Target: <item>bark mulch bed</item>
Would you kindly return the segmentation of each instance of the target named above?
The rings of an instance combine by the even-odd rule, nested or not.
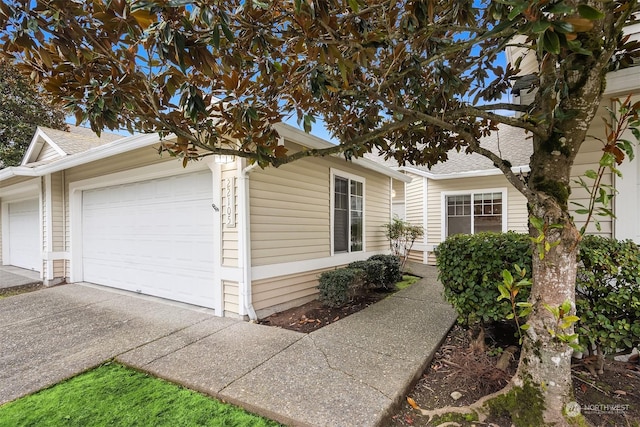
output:
[[[372,291],[356,296],[350,304],[340,308],[333,308],[324,306],[318,300],[314,300],[306,304],[276,313],[260,320],[260,324],[279,327],[297,332],[308,333],[312,332],[357,312],[377,302],[395,292],[396,290],[388,291]]]
[[[464,406],[472,403],[485,395],[499,390],[505,386],[517,368],[518,351],[508,358],[512,360],[505,371],[496,368],[496,363],[505,352],[500,350],[512,345],[514,341],[509,334],[502,331],[487,331],[485,342],[486,349],[474,348],[474,342],[469,331],[458,326],[454,326],[437,352],[432,362],[416,385],[406,396],[413,399],[418,406],[424,409],[434,409],[446,406]],[[627,363],[606,361],[604,375],[594,376],[585,367],[583,362],[576,362],[573,372],[574,394],[584,416],[594,426],[640,426],[640,367],[636,358]],[[405,401],[392,417],[390,427],[437,425],[421,415]],[[446,425],[453,426],[511,426],[511,420],[504,418],[492,418],[483,423],[475,422],[459,422]],[[461,397],[456,401],[452,396],[453,391],[460,393]]]

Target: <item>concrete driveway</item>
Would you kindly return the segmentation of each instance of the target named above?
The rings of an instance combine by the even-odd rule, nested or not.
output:
[[[202,330],[214,332],[241,322],[214,317],[208,310],[166,303],[159,300],[125,294],[83,285],[74,284],[45,289],[0,300],[0,404],[49,386],[119,355],[179,332],[191,326],[199,325]]]
[[[74,284],[45,289],[0,300],[0,404],[39,390],[112,359],[246,408],[251,411],[288,425],[322,427],[369,427],[385,425],[393,409],[405,396],[405,392],[420,376],[456,318],[455,311],[441,298],[442,286],[437,282],[435,268],[419,265],[413,270],[424,279],[366,309],[310,334],[306,334],[214,316],[209,310],[81,284]]]

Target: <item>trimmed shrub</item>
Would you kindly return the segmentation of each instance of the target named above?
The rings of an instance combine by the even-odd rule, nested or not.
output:
[[[529,236],[513,232],[506,233],[480,233],[473,235],[454,235],[438,246],[436,252],[440,280],[444,287],[444,296],[457,310],[459,323],[470,324],[478,322],[485,323],[504,320],[510,312],[510,305],[497,302],[499,294],[497,285],[503,281],[502,270],[514,271],[513,265],[516,264],[525,269],[530,278],[532,261]],[[529,295],[529,289],[524,289],[518,296],[518,301],[526,301]]]
[[[585,236],[580,246],[580,262],[576,286],[576,299],[577,313],[580,318],[578,329],[581,343],[584,348],[596,347],[599,354],[611,354],[621,350],[629,351],[640,344],[640,248],[632,241],[621,241],[595,236]]]
[[[595,347],[599,354],[611,354],[620,351],[629,351],[640,344],[640,247],[631,241],[623,241],[595,236],[585,236],[580,244],[579,263],[576,281],[576,311],[581,320],[576,324],[582,346],[588,349]],[[439,278],[443,285],[445,298],[457,309],[459,322],[467,324],[478,322],[485,323],[505,320],[510,312],[510,304],[497,302],[499,294],[497,285],[503,281],[502,270],[514,271],[513,263],[527,270],[527,277],[531,277],[531,261],[530,240],[527,234],[505,233],[484,233],[473,235],[458,235],[450,237],[436,249]],[[526,301],[529,295],[529,288],[524,288],[518,293],[517,302]]]
[[[401,267],[400,261],[398,257],[394,255],[388,255],[380,254],[378,255],[374,255],[369,258],[368,257],[368,261],[380,261],[385,265],[384,272],[383,287],[388,288],[397,282],[402,280],[402,276]]]
[[[364,261],[356,261],[351,263],[346,267],[362,270],[364,277],[364,285],[375,289],[386,287],[387,283],[385,282],[386,276],[386,266],[384,262],[377,260],[372,260],[371,259]]]
[[[335,308],[343,306],[351,301],[362,281],[363,272],[359,269],[349,268],[341,268],[335,270],[327,271],[320,274],[319,281],[319,299],[324,305]]]

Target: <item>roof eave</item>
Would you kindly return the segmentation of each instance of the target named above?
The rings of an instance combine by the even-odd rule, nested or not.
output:
[[[457,172],[445,174],[437,174],[419,169],[410,167],[401,167],[399,171],[403,171],[434,180],[439,180],[456,179],[503,175],[502,171],[496,168],[461,172]],[[511,167],[512,172],[517,173],[529,173],[530,169],[529,165],[524,165],[520,166]]]
[[[295,143],[311,149],[321,149],[333,147],[335,144],[305,132],[285,123],[278,123],[273,125],[281,137],[289,140]],[[365,158],[356,158],[352,162],[365,168],[404,182],[411,182],[411,178],[395,170],[381,164]]]

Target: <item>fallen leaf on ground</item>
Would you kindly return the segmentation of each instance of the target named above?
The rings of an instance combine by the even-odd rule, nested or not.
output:
[[[408,403],[413,409],[417,410],[421,409],[420,408],[417,404],[413,398],[409,397],[407,397],[407,401]]]

